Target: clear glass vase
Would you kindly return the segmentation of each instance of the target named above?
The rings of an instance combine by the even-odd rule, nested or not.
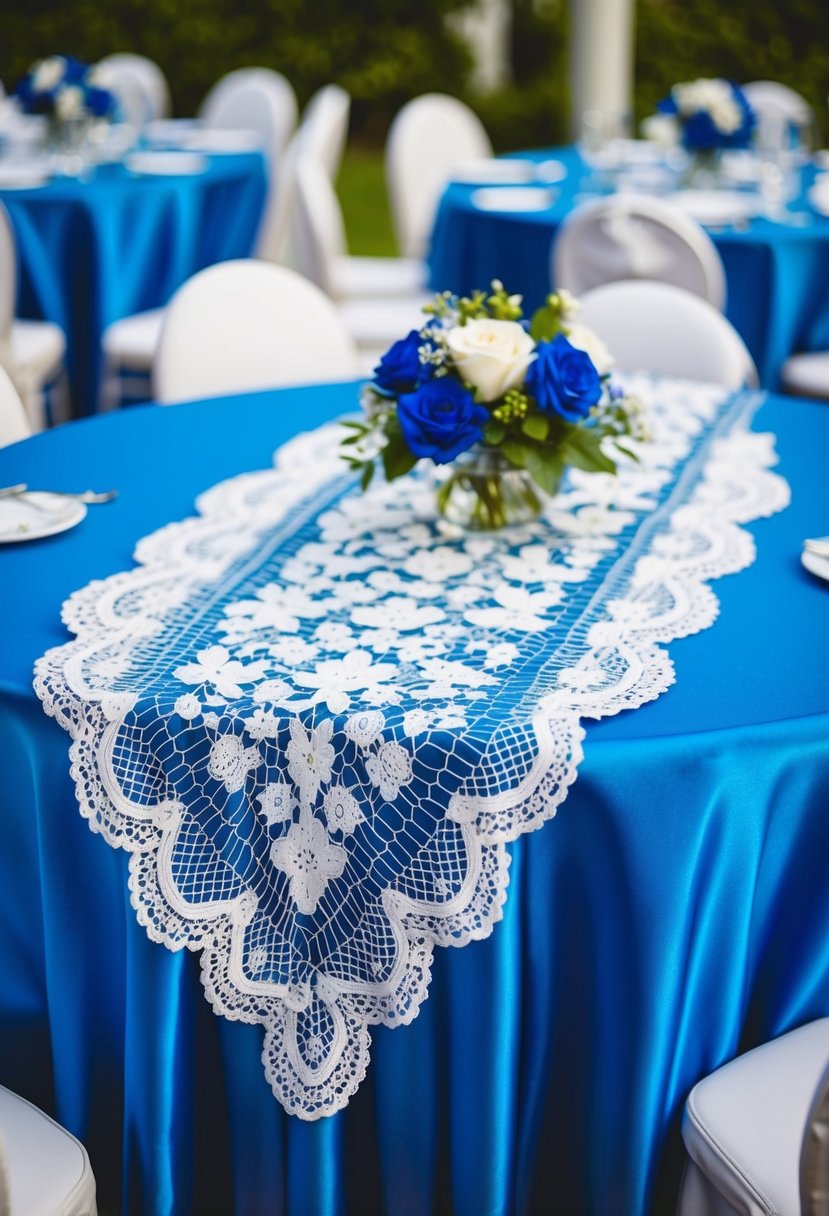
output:
[[[80,116],[75,118],[65,119],[51,118],[48,139],[53,172],[63,176],[80,176],[88,166],[88,142],[92,124],[88,116]]]
[[[440,514],[449,522],[469,530],[496,530],[512,524],[524,523],[537,517],[542,512],[544,495],[526,470],[513,467],[497,449],[476,446],[461,455],[450,465],[442,466],[438,472],[437,505]]]
[[[725,183],[722,165],[722,149],[716,148],[697,150],[691,153],[689,162],[685,175],[685,185],[690,188],[699,189],[720,189]]]

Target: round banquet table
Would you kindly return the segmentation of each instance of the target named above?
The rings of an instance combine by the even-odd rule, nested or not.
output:
[[[178,175],[133,173],[122,164],[99,165],[89,179],[57,176],[40,188],[0,189],[0,198],[11,216],[18,252],[18,315],[55,321],[66,332],[68,369],[74,412],[81,417],[97,411],[102,370],[101,337],[108,325],[130,314],[165,305],[174,291],[199,269],[221,260],[248,256],[253,249],[267,189],[266,161],[259,151],[207,157],[205,171]]]
[[[812,169],[804,170],[804,194],[792,204],[786,223],[757,217],[744,226],[726,225],[709,231],[724,262],[727,284],[726,314],[744,338],[759,370],[762,385],[772,389],[779,388],[781,364],[795,351],[829,348],[829,295],[824,288],[829,274],[829,218],[810,207],[805,192],[814,177]],[[492,279],[501,279],[510,292],[520,292],[531,309],[538,307],[551,289],[550,250],[557,228],[576,203],[587,197],[587,171],[577,151],[572,148],[529,152],[521,156],[541,161],[553,158],[564,164],[568,176],[552,188],[551,204],[535,211],[483,210],[476,205],[474,185],[451,183],[441,199],[432,234],[429,261],[432,287],[437,291],[449,290],[462,294],[488,286]]]
[[[63,729],[44,714],[32,690],[32,664],[46,649],[66,641],[60,605],[75,588],[129,567],[138,538],[193,511],[194,496],[226,476],[267,466],[280,442],[353,407],[358,387],[348,384],[291,389],[166,408],[148,406],[72,423],[0,451],[0,482],[62,489],[117,486],[120,496],[60,536],[0,548],[0,738],[3,844],[0,854],[0,1081],[48,1109],[87,1144],[98,1180],[100,1209],[146,1215],[339,1216],[511,1213],[624,1216],[673,1210],[682,1164],[679,1124],[684,1098],[697,1079],[744,1049],[829,1012],[829,646],[829,589],[798,563],[801,539],[827,530],[829,410],[816,404],[769,397],[754,426],[777,432],[781,471],[792,485],[791,507],[751,526],[759,552],[754,566],[715,583],[722,611],[713,628],[671,645],[677,684],[655,702],[587,726],[584,765],[556,820],[514,843],[506,915],[488,940],[436,953],[430,997],[411,1026],[375,1030],[369,1076],[346,1110],[313,1124],[285,1115],[262,1076],[262,1029],[214,1017],[201,993],[195,957],[151,943],[128,903],[126,855],[94,836],[78,814]]]

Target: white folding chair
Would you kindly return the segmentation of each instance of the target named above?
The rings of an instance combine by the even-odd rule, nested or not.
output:
[[[440,94],[424,94],[403,106],[391,124],[385,146],[385,166],[388,192],[399,247],[404,256],[425,258],[440,196],[455,167],[463,161],[492,157],[493,149],[485,129],[473,111],[458,99]]]
[[[111,92],[115,93],[125,120],[137,126],[142,126],[151,121],[168,117],[171,111],[170,89],[165,76],[156,63],[146,57],[131,53],[114,53],[103,58],[96,64],[103,74],[102,79]]]
[[[741,86],[750,105],[761,122],[766,117],[784,120],[810,133],[815,121],[815,117],[813,109],[802,95],[792,88],[780,82],[768,80],[757,80]]]
[[[725,300],[725,276],[720,256],[712,240],[697,222],[674,205],[662,199],[631,193],[590,200],[575,208],[563,222],[553,243],[551,274],[554,288],[565,288],[578,295],[606,283],[621,280],[644,279],[670,283],[697,295],[722,310]]]
[[[349,94],[338,85],[330,84],[319,89],[306,104],[299,133],[299,150],[301,154],[313,157],[322,165],[332,182],[336,180],[346,144],[351,103]]]
[[[613,355],[616,366],[623,371],[640,371],[720,384],[730,389],[757,385],[758,379],[756,368],[742,339],[730,323],[715,307],[684,289],[665,283],[633,280],[611,283],[596,288],[582,297],[578,321],[593,330],[605,343]]]
[[[0,1187],[0,1215],[5,1216],[96,1216],[96,1186],[86,1149],[75,1137],[39,1109],[21,1097],[0,1085],[0,1144],[2,1148],[2,1183]]]
[[[289,81],[280,73],[265,67],[252,67],[235,70],[225,75],[211,88],[200,107],[199,116],[204,126],[211,128],[244,129],[256,132],[261,137],[264,150],[274,173],[297,124],[298,108],[295,93]]]
[[[682,1133],[688,1155],[676,1216],[826,1216],[829,1211],[829,1018],[823,1018],[782,1036],[732,1060],[697,1084],[687,1099],[683,1119]]]
[[[13,383],[5,370],[0,365],[0,448],[28,437],[32,433],[29,421],[22,403]]]
[[[315,285],[290,269],[251,259],[219,263],[198,273],[178,290],[167,308],[153,372],[156,399],[163,404],[293,384],[342,380],[356,376],[356,353],[333,305]]]
[[[300,155],[296,167],[296,185],[301,202],[297,235],[299,243],[298,253],[300,261],[297,267],[333,298],[410,295],[423,291],[427,285],[428,273],[425,263],[419,260],[394,257],[356,257],[348,254],[343,216],[334,186],[321,164],[312,156]]]
[[[58,412],[66,412],[66,386],[63,362],[66,346],[65,336],[59,326],[50,322],[16,319],[14,314],[16,291],[16,248],[13,230],[6,208],[0,202],[0,362],[12,380],[23,403],[32,430],[41,430],[46,424],[46,391],[50,390]]]
[[[422,307],[430,299],[427,293],[415,289],[416,283],[425,284],[425,274],[421,276],[417,263],[402,261],[402,268],[395,268],[393,259],[355,259],[358,268],[366,261],[377,261],[381,266],[374,274],[375,282],[384,279],[394,289],[384,294],[344,296],[342,289],[350,278],[355,279],[350,260],[337,253],[344,243],[341,217],[333,188],[324,170],[315,160],[302,156],[297,164],[295,214],[295,246],[298,267],[328,295],[338,300],[339,314],[357,346],[379,356],[395,340],[424,322]],[[365,274],[362,285],[367,286],[369,276]]]

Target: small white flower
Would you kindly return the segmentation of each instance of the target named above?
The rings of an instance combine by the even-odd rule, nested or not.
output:
[[[468,609],[464,616],[470,623],[490,629],[524,632],[542,632],[549,625],[539,614],[560,602],[562,594],[560,588],[533,594],[521,588],[517,588],[503,584],[491,594],[498,606],[478,609]]]
[[[464,575],[470,571],[473,563],[469,555],[461,551],[445,546],[440,546],[430,550],[426,549],[414,553],[405,563],[403,568],[407,573],[430,582],[443,583],[452,578]]]
[[[368,757],[365,763],[367,773],[372,784],[379,789],[382,798],[388,802],[393,801],[397,796],[401,787],[407,784],[412,779],[412,763],[408,752],[398,742],[390,741],[382,744],[378,752]]]
[[[364,748],[371,746],[381,735],[385,725],[384,715],[378,711],[365,711],[353,715],[347,719],[344,729],[345,736],[359,747]]]
[[[110,693],[102,696],[100,702],[101,709],[108,720],[113,722],[117,719],[122,719],[131,711],[138,699],[138,693]]]
[[[324,701],[332,713],[345,712],[350,702],[350,693],[388,683],[396,674],[396,667],[392,664],[375,663],[371,654],[365,650],[353,650],[340,659],[321,660],[313,671],[299,671],[294,674],[294,682],[301,687],[315,689],[313,701]]]
[[[201,714],[202,707],[197,697],[191,693],[187,693],[182,695],[176,699],[174,706],[174,712],[182,718],[188,721],[192,721]]]
[[[416,708],[405,713],[403,719],[403,730],[406,736],[411,738],[426,731],[432,725],[433,717],[429,712],[421,708]]]
[[[279,727],[279,721],[272,712],[257,708],[251,717],[243,719],[243,723],[248,734],[257,741],[276,738]]]
[[[242,685],[257,683],[266,675],[267,666],[262,660],[245,665],[236,660],[231,660],[229,652],[225,647],[215,644],[196,653],[196,662],[183,665],[174,670],[173,675],[183,683],[194,685],[212,684],[218,693],[227,698],[239,698],[242,694]]]
[[[359,824],[365,821],[365,817],[354,795],[345,787],[341,785],[334,785],[325,793],[323,801],[323,807],[328,825],[329,831],[340,830],[345,836],[353,833]]]
[[[268,653],[274,658],[290,666],[299,663],[305,663],[313,661],[319,652],[319,648],[298,636],[285,636],[268,647]]]
[[[286,835],[273,843],[271,847],[271,859],[274,865],[290,877],[290,893],[300,913],[313,915],[330,879],[340,877],[347,861],[347,853],[343,848],[330,842],[327,831],[320,820],[312,816],[306,816],[297,823],[293,824]]]
[[[253,693],[253,701],[258,704],[279,704],[282,700],[291,696],[293,689],[282,679],[271,679],[258,684]]]
[[[257,767],[262,758],[256,746],[246,748],[242,740],[235,735],[223,735],[213,742],[208,763],[208,770],[213,778],[223,783],[228,792],[233,793],[242,790],[249,772]]]
[[[314,632],[314,639],[328,648],[344,650],[352,647],[354,643],[354,635],[348,625],[343,622],[331,621],[323,621]]]
[[[605,375],[611,371],[614,365],[614,360],[605,343],[593,331],[583,324],[568,322],[566,326],[566,337],[572,346],[586,353],[600,375]]]
[[[395,648],[398,658],[403,662],[419,662],[426,659],[438,657],[448,649],[448,642],[442,639],[424,636],[410,635],[402,638]]]
[[[267,784],[256,800],[259,804],[266,821],[270,824],[280,823],[292,818],[294,809],[298,804],[289,783],[283,780]]]
[[[248,970],[251,975],[255,975],[263,970],[267,964],[268,960],[268,954],[267,949],[263,946],[257,946],[250,951],[248,955],[247,964]]]
[[[298,787],[302,804],[309,805],[314,801],[322,784],[330,781],[335,748],[329,743],[333,732],[333,725],[330,719],[325,719],[308,733],[298,718],[291,718],[289,727],[291,736],[287,746],[288,767],[290,776]]]
[[[513,643],[500,643],[488,647],[484,665],[486,669],[492,670],[511,665],[518,657],[520,652]]]
[[[363,606],[352,609],[351,617],[355,624],[371,627],[388,627],[404,632],[422,629],[424,626],[441,621],[446,617],[443,610],[433,605],[421,605],[414,599],[402,596],[393,596],[374,606]]]

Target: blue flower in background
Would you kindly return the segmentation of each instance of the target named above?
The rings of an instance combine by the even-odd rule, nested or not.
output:
[[[442,376],[428,381],[416,391],[402,394],[398,401],[397,414],[406,444],[415,456],[430,458],[437,463],[446,464],[483,439],[483,428],[489,417],[487,410],[475,402],[471,393],[453,377]]]
[[[717,78],[697,80],[674,85],[669,96],[658,103],[657,110],[661,113],[676,118],[681,127],[682,144],[690,151],[709,151],[717,149],[740,149],[750,145],[756,124],[756,117],[742,89],[732,81]]]
[[[570,343],[563,334],[558,334],[552,341],[538,343],[537,357],[528,369],[525,380],[525,388],[535,399],[541,411],[548,414],[554,413],[572,423],[580,421],[599,400],[602,393],[602,382],[597,370],[587,354]]]
[[[412,390],[432,377],[434,370],[433,364],[422,364],[418,352],[425,343],[418,330],[412,330],[406,337],[394,343],[382,357],[374,372],[374,382],[380,390],[392,393],[398,393]]]

